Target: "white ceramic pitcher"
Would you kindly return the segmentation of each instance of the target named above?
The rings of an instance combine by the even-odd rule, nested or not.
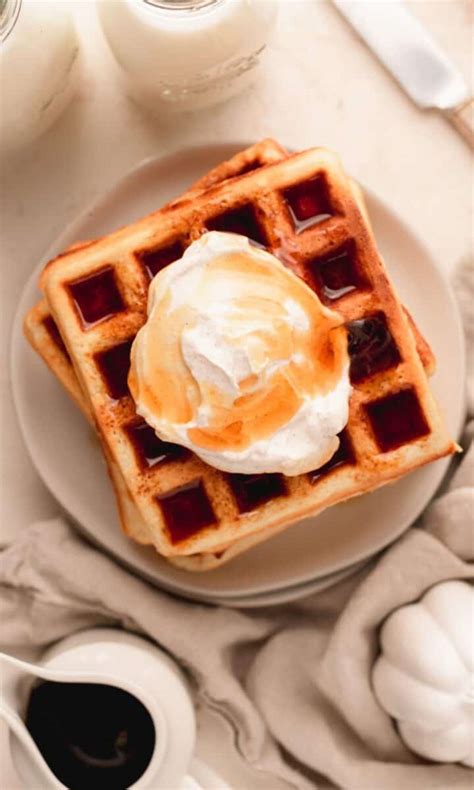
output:
[[[26,787],[40,787],[46,790],[65,790],[65,786],[53,774],[24,724],[24,715],[32,686],[39,680],[76,683],[98,683],[117,687],[136,697],[150,713],[157,734],[153,754],[145,771],[131,787],[135,790],[142,790],[163,788],[181,790],[201,787],[200,783],[192,778],[194,764],[192,760],[195,740],[195,720],[193,704],[183,675],[165,653],[143,639],[123,631],[103,628],[98,628],[81,632],[63,640],[46,653],[39,664],[32,664],[0,653],[0,670],[2,682],[2,696],[0,700],[0,714],[9,726],[12,760]]]

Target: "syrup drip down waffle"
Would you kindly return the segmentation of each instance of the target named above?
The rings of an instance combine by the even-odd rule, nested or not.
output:
[[[358,207],[351,185],[333,156],[319,148],[249,172],[194,194],[193,200],[182,199],[142,221],[87,246],[66,253],[49,265],[43,277],[47,301],[72,359],[90,410],[105,444],[143,518],[151,540],[162,554],[170,556],[220,551],[236,541],[254,541],[328,505],[372,489],[456,448],[445,431],[429,390],[409,322],[387,278],[368,225]],[[204,231],[213,228],[242,232],[270,249],[309,284],[325,303],[335,306],[348,324],[353,389],[349,423],[342,436],[340,448],[327,467],[297,478],[284,478],[279,475],[225,475],[206,465],[182,449],[160,442],[137,417],[125,383],[130,342],[146,317],[146,293],[151,267],[166,265],[166,250],[183,248]]]

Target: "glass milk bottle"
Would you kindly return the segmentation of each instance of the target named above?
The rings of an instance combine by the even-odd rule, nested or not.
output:
[[[44,0],[0,0],[0,146],[8,149],[27,143],[47,129],[65,108],[72,96],[77,82],[78,43],[70,3]]]
[[[244,89],[255,79],[267,41],[276,21],[277,0],[97,0],[102,27],[113,54],[126,74],[130,96],[154,111],[191,110],[209,106],[229,98]]]

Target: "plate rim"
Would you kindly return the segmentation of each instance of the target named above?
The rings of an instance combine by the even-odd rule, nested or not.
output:
[[[116,179],[79,212],[63,231],[48,247],[25,281],[11,327],[10,346],[10,367],[12,392],[15,409],[21,432],[30,460],[39,476],[58,504],[68,515],[80,532],[111,556],[154,584],[183,597],[210,603],[217,602],[232,606],[244,606],[242,599],[249,597],[249,607],[251,599],[279,594],[287,590],[289,594],[297,588],[301,588],[301,595],[305,595],[307,586],[334,576],[339,577],[341,571],[368,560],[381,550],[395,541],[414,523],[428,503],[435,495],[445,475],[450,459],[444,459],[440,462],[440,470],[429,497],[418,509],[414,516],[387,540],[384,540],[369,552],[362,551],[352,557],[351,562],[333,563],[332,569],[301,580],[297,583],[288,582],[279,587],[272,583],[259,586],[258,591],[245,594],[233,592],[226,593],[218,590],[208,592],[182,587],[177,583],[150,575],[145,570],[128,560],[98,539],[92,531],[78,521],[56,490],[50,485],[43,465],[37,458],[30,445],[22,411],[19,405],[19,374],[15,359],[15,351],[19,338],[23,338],[22,328],[24,313],[24,303],[44,263],[64,247],[77,231],[110,197],[126,186],[128,180],[138,178],[151,167],[158,166],[160,162],[176,156],[204,151],[234,148],[235,152],[247,146],[249,141],[229,141],[192,145],[156,156],[145,158]],[[423,251],[425,258],[436,271],[441,280],[452,309],[453,328],[456,333],[461,353],[460,361],[463,383],[465,382],[465,354],[464,335],[459,310],[450,281],[426,245],[404,220],[388,204],[369,188],[363,186],[364,191],[372,201],[379,205]],[[457,436],[461,430],[465,409],[465,393],[461,404]]]

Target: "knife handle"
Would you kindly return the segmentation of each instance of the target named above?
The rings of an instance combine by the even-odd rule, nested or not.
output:
[[[471,98],[455,107],[444,112],[446,116],[470,145],[470,147],[474,149],[474,98]]]

